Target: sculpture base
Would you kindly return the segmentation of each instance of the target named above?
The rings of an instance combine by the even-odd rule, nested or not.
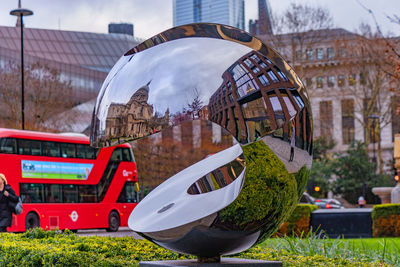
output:
[[[191,266],[198,267],[243,267],[247,266],[256,267],[282,267],[282,262],[276,261],[253,260],[249,259],[233,258],[221,258],[221,261],[217,263],[199,263],[196,259],[190,260],[178,260],[156,261],[147,261],[139,263],[139,267],[187,267],[193,267]]]

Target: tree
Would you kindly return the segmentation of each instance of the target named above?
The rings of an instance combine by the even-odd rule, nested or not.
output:
[[[334,140],[323,137],[319,137],[313,141],[313,162],[307,188],[309,193],[313,196],[318,198],[322,197],[326,197],[328,192],[331,190],[331,182],[330,182],[332,174],[332,154],[330,151],[335,145]],[[319,186],[319,191],[315,191],[315,186]]]
[[[188,108],[187,108],[186,112],[192,116],[192,119],[196,119],[200,117],[201,116],[200,112],[204,105],[204,104],[200,97],[200,94],[197,88],[194,88],[193,91],[194,96],[192,102],[188,104]]]
[[[349,55],[341,61],[342,66],[349,74],[349,86],[344,87],[340,87],[343,98],[350,97],[354,100],[354,109],[362,115],[358,116],[353,113],[353,118],[359,122],[364,128],[364,141],[367,145],[372,142],[377,143],[378,165],[379,173],[382,174],[384,165],[382,153],[382,147],[380,135],[381,130],[388,125],[393,122],[392,109],[391,103],[393,95],[391,88],[399,85],[398,80],[393,80],[389,74],[395,72],[395,65],[388,58],[387,39],[381,36],[378,32],[374,33],[369,25],[363,24],[360,27],[361,33],[354,38],[343,40],[340,45],[346,48]]]
[[[335,194],[342,194],[345,199],[351,203],[357,203],[358,196],[364,196],[368,203],[376,203],[379,201],[377,197],[372,194],[371,189],[377,186],[384,186],[390,184],[388,178],[384,176],[375,173],[374,164],[369,161],[366,145],[360,142],[354,142],[349,147],[345,155],[337,155],[338,157],[332,162],[332,171],[335,176],[332,189]]]
[[[326,39],[327,35],[323,32],[333,26],[333,19],[328,9],[320,7],[314,7],[302,4],[292,3],[284,13],[273,16],[274,31],[276,34],[269,36],[261,36],[261,38],[273,44],[274,48],[278,50],[291,64],[300,78],[304,78],[305,73],[304,68],[305,60],[307,56],[304,52]]]
[[[61,81],[59,72],[39,63],[26,66],[24,71],[25,81],[25,129],[34,130],[46,130],[45,122],[51,117],[68,109],[72,108],[74,102],[72,96],[72,88],[70,83]],[[9,64],[7,67],[0,70],[0,99],[3,103],[1,107],[0,123],[2,127],[13,128],[21,128],[21,85],[20,66]]]

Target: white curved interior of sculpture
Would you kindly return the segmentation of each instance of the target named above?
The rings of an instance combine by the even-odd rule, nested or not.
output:
[[[153,232],[165,230],[181,226],[208,216],[224,208],[234,201],[240,192],[244,177],[245,171],[245,167],[237,178],[230,184],[220,189],[203,194],[191,195],[187,193],[189,187],[200,178],[214,170],[234,160],[243,153],[241,146],[237,143],[236,145],[212,155],[190,166],[171,177],[161,184],[147,195],[135,208],[129,217],[128,224],[133,231],[142,232]],[[158,212],[162,209],[171,206],[162,212]]]

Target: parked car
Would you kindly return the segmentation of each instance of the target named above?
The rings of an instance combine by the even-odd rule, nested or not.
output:
[[[344,208],[342,203],[339,201],[335,199],[316,199],[314,204],[318,206],[318,208],[323,209],[337,209]]]
[[[299,203],[304,204],[315,204],[315,199],[307,193],[305,192],[304,192],[301,198]]]

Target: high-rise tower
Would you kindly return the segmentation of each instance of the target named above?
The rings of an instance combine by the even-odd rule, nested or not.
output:
[[[244,0],[173,0],[173,22],[174,26],[177,26],[190,23],[203,22],[210,22],[228,25],[242,29],[245,29],[244,18]]]
[[[254,35],[267,35],[265,34],[272,35],[273,33],[271,19],[271,11],[270,6],[268,0],[258,0],[258,9],[259,19],[254,21],[250,20],[249,23],[249,32]]]

